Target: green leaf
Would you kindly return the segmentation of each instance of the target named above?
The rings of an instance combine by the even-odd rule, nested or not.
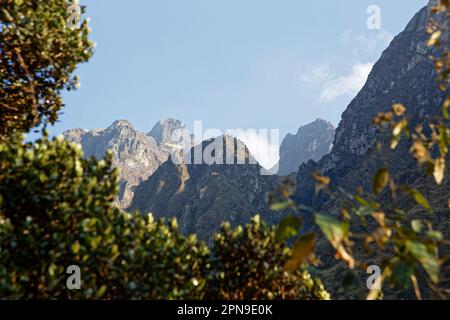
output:
[[[429,231],[426,233],[427,237],[428,237],[434,240],[439,241],[443,240],[443,234],[439,231]]]
[[[335,247],[347,236],[349,227],[348,223],[344,222],[340,222],[340,221],[332,217],[324,215],[317,214],[315,218],[315,222],[320,228],[326,237],[332,244]]]
[[[55,274],[57,267],[57,265],[53,263],[51,263],[48,269],[48,271],[49,275],[53,277]]]
[[[383,169],[378,170],[373,179],[373,191],[375,194],[379,194],[387,185],[389,182],[389,170],[385,168],[381,168]]]
[[[348,271],[344,274],[343,278],[342,283],[343,288],[348,290],[349,289],[355,288],[359,285],[357,275],[352,271]]]
[[[412,220],[411,222],[411,226],[413,230],[417,233],[420,233],[423,227],[423,225],[422,221],[418,220]]]
[[[357,202],[364,206],[368,207],[369,205],[369,203],[365,200],[359,196],[357,195],[355,195],[354,198]]]
[[[292,206],[293,205],[293,201],[291,200],[286,201],[277,203],[271,205],[270,208],[273,211],[281,211],[287,208]]]
[[[429,212],[433,211],[432,210],[432,208],[430,205],[428,201],[419,191],[408,186],[403,186],[403,190],[411,195],[411,196],[415,201],[416,203],[420,205],[424,208]]]
[[[303,235],[296,240],[295,244],[293,249],[291,258],[287,261],[284,267],[286,271],[295,271],[305,260],[307,258],[314,252],[315,244],[315,235],[310,233]]]
[[[276,240],[279,241],[284,241],[296,235],[298,231],[301,226],[301,220],[299,217],[291,216],[284,219],[283,220],[278,228],[276,232]]]
[[[391,274],[390,279],[394,284],[399,286],[404,289],[408,288],[410,281],[411,277],[414,273],[414,269],[412,265],[402,260],[398,260],[398,261],[394,263],[393,269]]]
[[[416,260],[420,263],[427,273],[432,281],[436,284],[439,280],[439,274],[440,262],[435,256],[433,252],[430,252],[429,248],[424,244],[417,241],[408,240],[404,243],[407,249]]]
[[[76,242],[72,244],[71,249],[74,254],[77,254],[79,252],[80,246],[80,244],[77,240]]]
[[[106,293],[107,287],[106,285],[102,285],[99,289],[96,294],[96,298],[100,298]]]

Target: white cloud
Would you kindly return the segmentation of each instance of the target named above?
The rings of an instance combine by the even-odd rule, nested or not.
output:
[[[371,71],[373,67],[373,63],[365,63],[363,64],[359,63],[353,66],[352,71],[349,75],[331,79],[326,82],[323,86],[320,95],[320,100],[325,102],[329,102],[334,100],[340,96],[347,95],[351,96],[357,94],[364,85],[367,80],[368,76]]]

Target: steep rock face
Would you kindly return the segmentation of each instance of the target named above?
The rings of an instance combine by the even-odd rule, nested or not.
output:
[[[260,213],[264,219],[270,222],[276,220],[276,214],[268,210],[267,201],[267,194],[275,189],[277,184],[277,177],[261,175],[262,167],[256,163],[243,143],[229,135],[204,142],[192,149],[183,162],[176,164],[169,160],[164,163],[148,180],[141,183],[136,189],[134,198],[128,211],[137,209],[144,214],[151,212],[157,217],[177,217],[182,233],[195,233],[202,239],[210,239],[214,232],[218,230],[222,222],[228,221],[234,225],[248,222],[253,215]],[[199,151],[204,153],[217,139],[223,139],[222,151],[213,150],[211,154],[218,156],[223,164],[213,163],[194,164],[195,153]]]
[[[380,154],[375,150],[376,141],[383,141],[383,133],[371,125],[373,119],[377,113],[389,111],[394,103],[402,103],[408,108],[407,112],[412,129],[419,122],[425,122],[435,115],[440,114],[441,106],[446,93],[440,92],[437,85],[433,62],[427,57],[435,52],[426,45],[428,37],[425,30],[429,15],[429,5],[420,11],[407,26],[405,30],[397,36],[383,53],[371,72],[365,85],[342,115],[342,119],[336,131],[332,151],[317,163],[313,161],[300,167],[297,177],[298,189],[296,195],[296,199],[303,204],[310,205],[314,204],[320,206],[327,202],[326,198],[316,198],[314,191],[314,183],[311,178],[312,172],[317,170],[330,177],[333,184],[343,187],[349,191],[353,191],[359,186],[370,189],[373,173],[382,165],[382,161],[386,161],[396,175],[415,166],[414,161],[408,154],[409,144],[404,142],[386,159],[382,159]]]
[[[125,208],[129,206],[134,195],[134,188],[141,182],[147,179],[163,162],[167,160],[173,149],[169,139],[172,127],[163,121],[158,123],[152,131],[156,131],[164,132],[164,139],[158,140],[137,130],[127,120],[118,120],[106,129],[97,129],[90,131],[83,129],[74,129],[64,132],[64,137],[70,141],[77,142],[81,145],[86,157],[94,157],[98,159],[102,159],[108,150],[112,151],[115,165],[121,169],[121,179],[119,196],[117,200],[120,207]]]
[[[301,164],[306,163],[310,160],[318,161],[325,155],[331,151],[335,131],[332,124],[322,119],[318,119],[313,122],[304,126],[300,127],[295,135],[289,134],[284,138],[280,148],[280,153],[279,170],[278,175],[287,175],[294,172],[297,172]]]

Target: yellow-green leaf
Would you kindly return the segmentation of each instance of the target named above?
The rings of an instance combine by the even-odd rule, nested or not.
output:
[[[80,246],[80,244],[77,240],[76,242],[72,244],[71,249],[74,254],[77,254],[79,252]]]
[[[339,220],[329,216],[324,215],[316,214],[315,221],[316,223],[327,238],[335,248],[338,246],[347,235],[349,226],[347,222],[340,222]]]
[[[315,244],[315,234],[305,234],[298,238],[295,244],[293,249],[291,258],[287,261],[284,267],[286,271],[295,271],[298,267],[300,265],[314,252]]]
[[[385,168],[378,170],[373,179],[373,191],[375,194],[379,194],[387,185],[389,182],[389,170]]]
[[[96,294],[96,298],[100,298],[106,293],[107,287],[106,285],[102,285],[99,289]]]
[[[404,186],[403,189],[405,192],[409,193],[416,203],[420,205],[428,211],[432,211],[432,207],[430,205],[428,201],[419,191],[408,186]]]
[[[416,260],[420,263],[434,283],[438,283],[439,279],[439,275],[440,263],[439,261],[426,245],[420,242],[408,240],[404,243],[407,249]]]
[[[277,230],[276,235],[276,240],[279,241],[284,241],[296,235],[298,231],[301,226],[301,220],[299,217],[291,216],[284,219],[283,220]]]
[[[291,207],[293,203],[291,200],[287,200],[289,201],[285,201],[277,203],[271,205],[270,208],[273,211],[281,211],[288,208],[289,207]]]
[[[422,221],[418,220],[412,220],[411,222],[411,226],[414,231],[418,233],[420,233],[423,227],[423,225]]]

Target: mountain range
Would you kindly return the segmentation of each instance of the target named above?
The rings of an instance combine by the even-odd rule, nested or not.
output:
[[[246,163],[224,165],[203,163],[199,165],[173,162],[172,155],[177,155],[188,146],[187,150],[196,145],[201,148],[201,154],[215,139],[196,144],[194,138],[179,120],[169,118],[156,123],[147,134],[135,129],[131,123],[125,120],[116,121],[106,129],[73,129],[62,133],[66,139],[81,145],[86,157],[102,158],[107,151],[112,151],[114,164],[121,169],[120,191],[116,202],[121,209],[131,211],[138,210],[143,213],[151,212],[158,217],[177,217],[183,232],[189,233],[194,232],[205,239],[217,231],[222,221],[229,221],[234,224],[241,224],[249,221],[255,213],[260,213],[269,221],[280,220],[267,207],[267,195],[276,189],[279,178],[269,175],[267,170],[259,165],[243,142],[229,136],[224,136],[225,157],[236,157]],[[323,120],[319,119],[298,129],[297,135],[287,135],[280,146],[280,165],[285,173],[296,172],[301,164],[311,159],[318,160],[330,150],[334,130],[331,124]],[[228,145],[237,145],[236,150],[228,150]]]
[[[431,183],[428,177],[421,175],[413,158],[409,156],[410,145],[404,141],[386,158],[377,151],[377,142],[384,140],[383,131],[372,126],[372,119],[380,112],[388,112],[394,103],[403,103],[407,108],[411,126],[429,121],[434,115],[438,115],[446,92],[441,92],[436,85],[434,66],[428,56],[437,53],[426,45],[428,37],[426,29],[431,3],[420,11],[391,43],[374,66],[364,86],[346,109],[336,130],[332,124],[320,119],[299,128],[296,134],[288,134],[281,143],[278,175],[282,176],[296,173],[297,188],[293,198],[300,204],[319,210],[335,211],[340,206],[328,196],[315,193],[315,182],[311,178],[313,172],[318,171],[331,178],[331,184],[352,192],[360,188],[370,190],[374,173],[381,166],[389,166],[398,181],[417,185],[439,212],[446,212],[448,208],[444,198],[448,197],[448,180],[439,188],[428,188]],[[167,119],[158,122],[147,134],[138,131],[126,120],[117,121],[107,128],[94,130],[74,129],[63,133],[66,138],[81,144],[86,156],[102,157],[108,149],[113,151],[115,163],[121,170],[121,184],[117,203],[123,209],[138,209],[143,212],[155,211],[158,216],[178,216],[182,221],[186,232],[195,232],[203,214],[211,221],[212,210],[229,213],[215,213],[222,219],[241,222],[245,220],[235,219],[235,215],[247,215],[262,211],[269,187],[276,185],[275,178],[263,178],[259,176],[262,169],[258,164],[232,165],[222,169],[217,165],[199,165],[198,169],[186,163],[174,164],[169,155],[180,148],[180,142],[187,137],[193,147],[196,143],[180,120]],[[222,193],[215,177],[221,177],[224,186]],[[209,226],[200,228],[206,233],[216,229]],[[209,197],[209,193],[216,188],[217,195]],[[408,203],[407,197],[399,200]],[[183,191],[177,190],[183,185]]]
[[[411,143],[403,140],[389,155],[380,154],[377,144],[386,142],[385,132],[373,126],[372,121],[378,113],[390,111],[393,104],[400,103],[407,107],[407,114],[412,128],[419,123],[427,123],[441,112],[441,106],[448,93],[440,91],[437,85],[434,63],[428,56],[437,54],[439,49],[427,47],[428,36],[426,30],[431,3],[418,12],[401,33],[395,37],[374,66],[364,86],[347,107],[337,128],[327,121],[319,119],[300,128],[296,134],[287,134],[280,147],[279,176],[296,174],[296,187],[293,198],[298,204],[332,215],[339,215],[342,202],[332,195],[316,192],[315,182],[312,178],[314,172],[319,172],[331,179],[332,190],[361,191],[369,192],[372,187],[372,177],[380,167],[389,167],[393,178],[400,184],[411,185],[425,195],[435,210],[432,220],[438,224],[446,239],[449,235],[450,226],[448,222],[450,182],[447,178],[441,186],[436,186],[431,177],[424,175],[409,152]],[[223,221],[229,221],[235,225],[247,222],[253,214],[260,213],[264,219],[272,223],[278,222],[284,213],[274,213],[267,206],[268,195],[278,187],[279,177],[261,174],[265,170],[253,158],[245,145],[234,137],[223,136],[197,143],[179,120],[167,119],[157,123],[148,134],[141,133],[125,120],[117,121],[105,130],[94,130],[72,129],[63,134],[67,139],[80,143],[86,155],[101,158],[107,150],[112,150],[116,165],[121,168],[121,187],[117,205],[128,211],[138,210],[144,214],[151,212],[158,217],[177,217],[183,233],[195,233],[202,239],[208,240]],[[326,271],[325,282],[336,292],[339,284],[334,277],[338,272],[327,269],[335,266],[333,251],[325,241],[319,239],[316,249]],[[212,156],[225,162],[227,158],[241,159],[243,163],[227,165],[212,163],[191,164],[194,153],[206,151]],[[189,137],[192,147],[182,161],[173,162],[169,155],[179,149],[181,137]],[[412,215],[424,214],[409,196],[398,195],[398,203]],[[306,230],[314,229],[309,212],[304,212]],[[212,148],[218,141],[220,148]]]

